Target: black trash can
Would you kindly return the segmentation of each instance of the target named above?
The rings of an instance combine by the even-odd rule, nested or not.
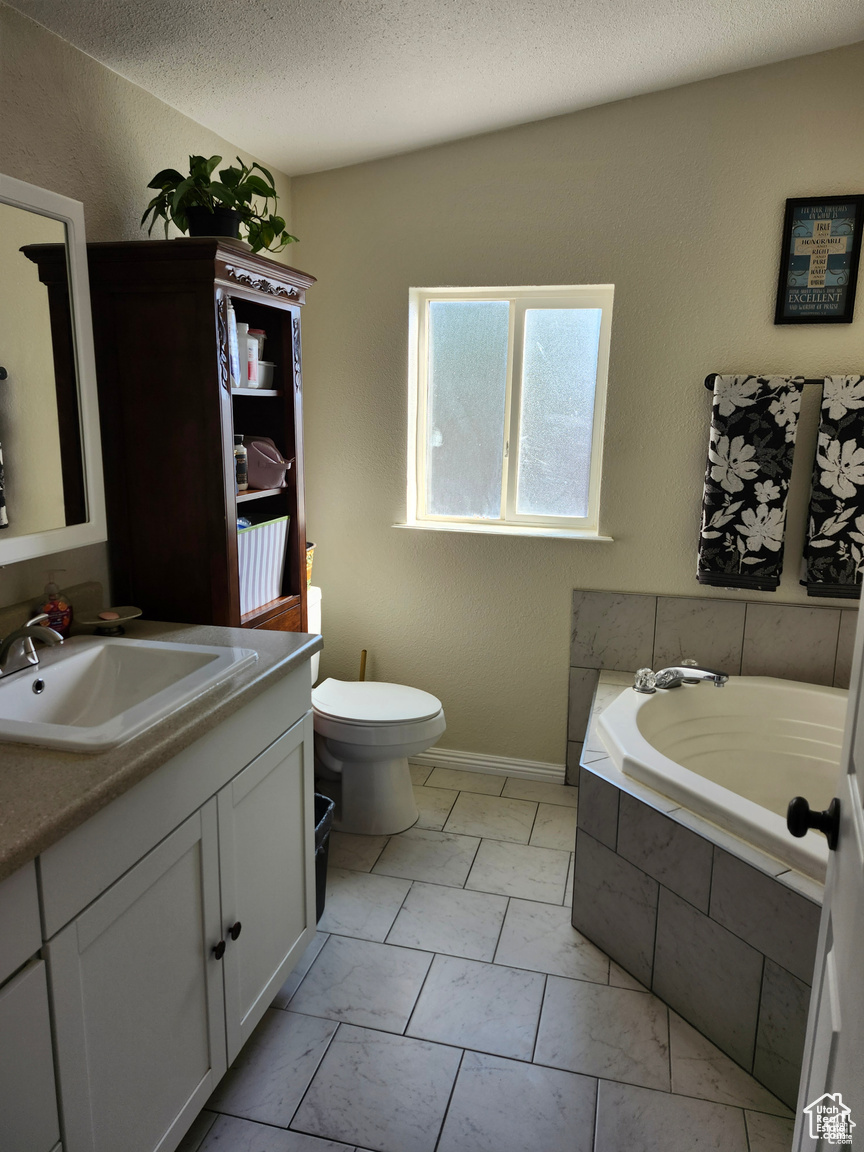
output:
[[[314,797],[315,843],[316,908],[316,922],[320,920],[324,912],[326,896],[326,881],[330,836],[335,806],[334,802],[324,795],[316,793]]]

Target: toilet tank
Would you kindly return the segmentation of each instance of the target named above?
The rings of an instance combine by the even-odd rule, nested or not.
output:
[[[307,627],[309,633],[321,634],[321,605],[322,593],[319,587],[310,586],[307,590]],[[319,661],[320,653],[316,652],[310,659],[312,685],[316,683],[318,676]]]

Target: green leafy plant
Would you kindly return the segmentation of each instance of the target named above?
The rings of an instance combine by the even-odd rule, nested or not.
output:
[[[142,228],[150,217],[148,235],[159,219],[163,220],[167,239],[169,223],[173,223],[184,234],[189,230],[188,209],[201,208],[212,212],[222,207],[237,212],[253,251],[279,251],[298,239],[286,231],[285,220],[269,210],[271,200],[274,210],[279,202],[272,174],[257,162],[247,167],[238,156],[236,165],[219,170],[219,179],[213,179],[213,173],[222,161],[222,156],[190,156],[188,176],[173,169],[165,169],[156,174],[147,186],[158,191],[146,208],[141,221]]]

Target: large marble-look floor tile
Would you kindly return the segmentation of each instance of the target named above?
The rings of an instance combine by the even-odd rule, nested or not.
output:
[[[426,883],[415,882],[387,938],[388,943],[483,961],[492,961],[508,902],[507,897]]]
[[[319,931],[308,946],[297,965],[286,980],[273,1002],[273,1007],[285,1009],[296,991],[329,937],[328,934]]]
[[[442,1133],[437,1152],[547,1152],[592,1152],[596,1081],[586,1077],[469,1051],[463,1059]]]
[[[789,1109],[714,1045],[674,1012],[670,1012],[670,1026],[672,1091],[678,1094],[730,1105],[749,1108],[782,1116],[790,1115]]]
[[[431,962],[431,956],[426,952],[340,936],[332,935],[289,1005],[291,1011],[400,1033],[404,1030]]]
[[[469,889],[490,892],[548,903],[561,904],[564,898],[570,854],[560,851],[483,839],[465,885]]]
[[[346,833],[333,830],[330,837],[328,867],[369,872],[389,839],[388,836],[370,836]]]
[[[572,911],[574,877],[575,859],[575,852],[570,852],[570,860],[565,887],[565,894],[562,904]]]
[[[648,988],[637,980],[628,972],[613,961],[610,961],[609,982],[612,986],[630,989],[642,992],[649,992]]]
[[[334,1142],[230,1116],[219,1116],[200,1148],[199,1152],[353,1152],[353,1146]]]
[[[538,806],[532,802],[461,792],[455,803],[445,826],[445,831],[472,836],[484,837],[524,844],[528,843]]]
[[[571,926],[569,907],[511,899],[509,904],[495,958],[497,964],[601,983],[607,983],[609,962],[606,956]]]
[[[218,1114],[205,1109],[199,1113],[177,1148],[175,1152],[199,1152],[206,1136],[218,1118]]]
[[[576,807],[578,802],[578,788],[563,784],[558,784],[515,777],[508,777],[501,796],[547,804],[554,804],[569,807]]]
[[[792,1144],[794,1129],[794,1121],[790,1118],[782,1118],[746,1110],[745,1117],[749,1143],[749,1152],[792,1152]]]
[[[495,796],[500,796],[507,777],[495,774],[444,768],[435,768],[426,782],[427,786]]]
[[[531,1060],[543,993],[545,977],[537,973],[522,971],[443,956],[436,956],[407,1029],[407,1035],[523,1060]]]
[[[337,1028],[334,1022],[270,1008],[207,1103],[207,1108],[267,1124],[287,1127],[311,1080]]]
[[[601,1081],[598,1092],[595,1152],[749,1152],[743,1114],[740,1109],[625,1084]]]
[[[668,1022],[666,1006],[655,997],[630,990],[549,976],[547,984],[534,1058],[535,1062],[571,1071],[669,1091]]]
[[[414,827],[403,833],[392,837],[373,870],[374,874],[405,878],[458,887],[463,886],[471,868],[480,840],[474,837],[453,834]]]
[[[409,769],[413,785],[418,787],[424,785],[434,767],[427,765],[410,763]]]
[[[291,1128],[379,1152],[433,1152],[462,1055],[459,1049],[342,1024],[294,1119]]]
[[[529,841],[530,845],[573,852],[575,847],[577,815],[575,808],[567,808],[560,806],[540,803]]]
[[[459,793],[455,790],[429,787],[424,787],[413,788],[415,800],[418,807],[419,817],[414,827],[436,830],[442,830]]]
[[[410,883],[406,880],[339,869],[332,869],[328,872],[325,910],[318,928],[323,932],[352,936],[383,942],[410,887]]]

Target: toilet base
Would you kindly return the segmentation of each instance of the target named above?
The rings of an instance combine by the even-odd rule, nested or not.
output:
[[[333,826],[337,831],[365,835],[392,835],[404,831],[414,825],[419,817],[407,758],[364,762],[342,762],[340,819],[334,821]]]

